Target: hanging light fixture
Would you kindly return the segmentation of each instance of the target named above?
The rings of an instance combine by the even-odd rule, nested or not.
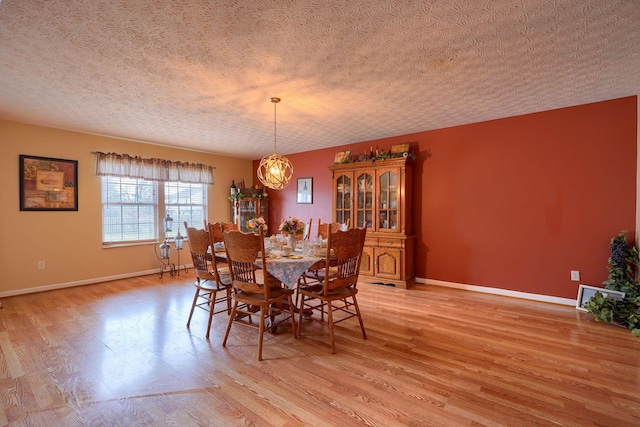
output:
[[[274,154],[262,158],[257,171],[258,178],[263,185],[269,188],[277,190],[285,188],[289,183],[293,174],[293,167],[291,163],[286,157],[278,155],[276,147],[277,143],[276,112],[276,104],[282,100],[276,97],[269,98],[274,105]]]

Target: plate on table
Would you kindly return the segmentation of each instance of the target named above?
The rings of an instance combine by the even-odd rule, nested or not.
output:
[[[284,255],[284,257],[291,259],[302,259],[303,257],[299,255]]]

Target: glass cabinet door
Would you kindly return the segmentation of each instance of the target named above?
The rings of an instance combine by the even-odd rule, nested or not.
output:
[[[246,226],[247,221],[262,216],[268,223],[268,202],[266,199],[248,198],[238,200],[239,206],[239,213],[238,217],[234,219],[234,221],[239,220],[240,231],[247,231]]]
[[[240,200],[239,212],[240,228],[241,230],[246,232],[246,224],[248,220],[255,217],[255,203],[253,200],[249,200],[245,199],[246,200]]]
[[[356,227],[362,227],[372,228],[375,226],[373,222],[373,175],[365,172],[357,176],[356,181],[356,204],[355,208],[356,216]]]
[[[398,188],[398,174],[392,171],[386,171],[379,176],[378,207],[379,216],[378,223],[378,230],[398,230],[398,201],[399,197]]]
[[[268,207],[268,202],[267,200],[259,199],[258,202],[259,206],[258,210],[257,217],[263,217],[267,223],[268,225],[268,220],[269,220],[268,216],[268,212],[267,205]]]
[[[335,205],[335,217],[337,221],[344,224],[351,218],[351,198],[352,194],[351,181],[351,177],[346,175],[342,175],[337,178],[336,183],[335,198],[336,196]]]

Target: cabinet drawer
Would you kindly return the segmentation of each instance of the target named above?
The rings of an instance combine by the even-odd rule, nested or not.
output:
[[[377,246],[381,248],[404,248],[405,246],[405,241],[404,239],[400,239],[389,237],[379,237]]]
[[[367,246],[378,246],[378,239],[379,238],[366,236],[364,245]]]

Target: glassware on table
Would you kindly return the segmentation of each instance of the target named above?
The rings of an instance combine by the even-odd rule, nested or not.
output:
[[[302,243],[302,251],[304,255],[309,255],[313,253],[312,248],[312,243],[308,240],[303,240]]]

